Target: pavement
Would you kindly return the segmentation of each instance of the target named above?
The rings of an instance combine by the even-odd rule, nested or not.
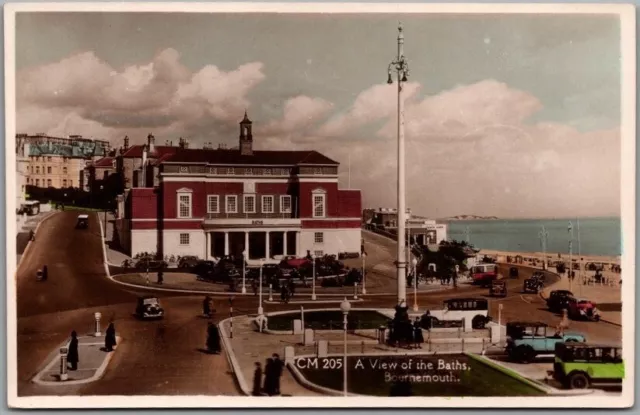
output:
[[[52,215],[56,213],[55,211],[50,211],[48,212],[41,212],[37,215],[31,216],[27,216],[26,220],[19,227],[18,232],[16,236],[16,242],[17,264],[19,264],[30,242],[29,237],[29,231],[33,230],[36,233],[38,226],[43,220]]]

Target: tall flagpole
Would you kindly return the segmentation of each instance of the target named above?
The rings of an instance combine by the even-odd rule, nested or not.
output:
[[[583,274],[582,269],[583,267],[581,253],[581,244],[580,231],[580,227],[579,218],[576,219],[577,223],[578,245],[579,267],[579,283],[580,293],[582,292],[583,278]]]
[[[348,188],[351,189],[351,154],[349,151],[348,160]]]

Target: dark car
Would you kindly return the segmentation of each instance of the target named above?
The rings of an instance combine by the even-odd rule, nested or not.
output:
[[[496,280],[492,281],[491,286],[489,290],[489,295],[491,296],[495,296],[506,297],[507,295],[507,286],[506,281],[502,280]]]
[[[185,268],[189,269],[190,268],[194,268],[199,262],[200,261],[198,257],[194,256],[185,256],[181,257],[178,263],[178,268]]]
[[[197,275],[197,279],[207,281],[213,281],[215,273],[215,263],[212,261],[199,261],[192,270]]]
[[[89,225],[88,223],[89,221],[89,217],[87,214],[83,214],[78,216],[76,225],[76,229],[87,229]]]
[[[509,274],[510,278],[518,278],[519,274],[519,271],[517,267],[511,267],[509,271]]]
[[[547,306],[550,311],[555,312],[560,312],[564,309],[569,309],[569,304],[572,299],[574,299],[574,296],[572,292],[567,290],[553,290],[550,294],[546,301]]]
[[[158,260],[150,258],[142,258],[135,264],[135,268],[140,270],[147,271],[145,270],[153,271],[157,271],[168,268],[168,263],[162,260]]]
[[[537,293],[543,289],[544,285],[542,276],[535,274],[530,278],[525,279],[523,286],[523,293],[532,292]]]
[[[145,296],[140,298],[139,296],[135,313],[136,317],[142,319],[162,319],[164,316],[164,309],[160,305],[158,298],[154,296]]]

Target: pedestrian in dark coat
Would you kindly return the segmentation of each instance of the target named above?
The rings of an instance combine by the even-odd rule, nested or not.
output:
[[[211,299],[209,296],[205,296],[205,297],[202,304],[203,308],[203,312],[204,316],[209,317],[211,316]]]
[[[284,366],[284,362],[280,358],[278,354],[273,354],[272,358],[274,365],[274,387],[276,396],[281,394],[280,387],[280,381],[283,371]]]
[[[70,370],[77,370],[79,359],[77,334],[75,330],[71,334],[71,340],[68,347],[67,362],[70,367]]]
[[[207,332],[207,349],[209,353],[213,353],[217,354],[221,352],[220,341],[220,337],[218,329],[216,325],[209,322]]]
[[[418,348],[422,348],[421,344],[424,342],[424,339],[419,317],[418,319],[417,317],[413,324],[413,330],[414,334],[413,338],[415,347]]]
[[[116,342],[116,333],[115,329],[114,324],[113,322],[110,322],[105,334],[105,348],[107,352],[112,352],[114,347],[117,343]]]
[[[267,358],[265,366],[265,373],[263,389],[265,393],[269,396],[275,395],[274,369],[274,363],[272,358]]]
[[[48,276],[48,269],[47,265],[44,265],[42,271],[43,280],[47,280]]]
[[[291,297],[293,297],[295,293],[295,284],[293,278],[293,276],[291,276],[289,280],[288,286],[289,292]]]
[[[262,368],[260,362],[255,362],[255,367],[253,381],[253,388],[252,395],[255,396],[261,396],[262,394],[262,377],[263,373],[262,372]]]

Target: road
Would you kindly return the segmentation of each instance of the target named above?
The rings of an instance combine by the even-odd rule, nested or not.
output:
[[[59,393],[30,383],[31,379],[45,362],[48,355],[67,339],[72,329],[84,334],[92,331],[93,312],[100,311],[106,323],[113,319],[119,335],[124,338],[103,378],[98,382],[69,389],[64,393],[87,395],[123,394],[150,395],[193,394],[235,395],[239,393],[225,355],[210,356],[199,351],[204,346],[207,321],[200,317],[202,296],[166,293],[157,293],[167,312],[165,320],[157,322],[139,322],[132,317],[137,296],[145,291],[121,286],[109,280],[104,273],[102,245],[97,216],[91,213],[89,230],[74,230],[78,212],[61,212],[42,222],[35,242],[28,252],[17,273],[18,323],[18,388],[20,396]],[[556,325],[560,318],[547,311],[542,300],[534,295],[520,295],[522,281],[533,271],[521,267],[520,280],[509,280],[508,295],[505,299],[490,299],[491,315],[497,320],[497,305],[503,303],[502,320],[534,320]],[[365,232],[366,249],[376,253],[378,263],[371,263],[382,270],[369,275],[394,291],[393,274],[382,272],[386,258],[394,258],[395,241]],[[488,290],[476,287],[462,286],[456,290],[418,295],[419,308],[438,307],[446,298],[486,296]],[[585,332],[588,338],[597,341],[615,341],[621,337],[621,328],[605,323],[573,322],[571,329]],[[256,313],[257,297],[236,297],[234,308],[236,314]],[[396,303],[395,293],[387,296],[368,297],[359,307],[392,307]],[[217,313],[216,321],[229,315],[227,297],[215,298]],[[49,281],[40,282],[35,281],[35,272],[45,264],[49,267]],[[264,305],[267,312],[285,309],[298,309],[298,305]],[[409,303],[414,301],[409,288]]]

